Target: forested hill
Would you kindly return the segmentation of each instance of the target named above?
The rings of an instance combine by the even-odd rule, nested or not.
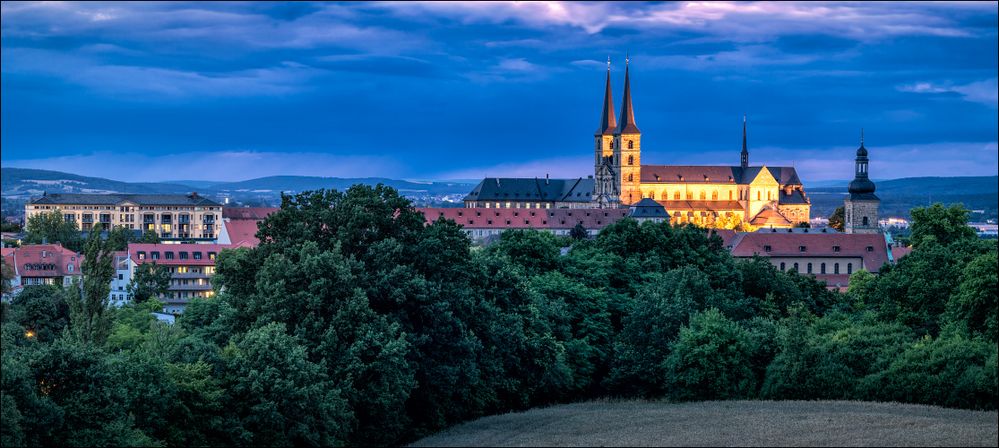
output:
[[[934,202],[949,204],[961,203],[970,209],[983,211],[972,216],[972,220],[995,218],[999,207],[999,176],[979,176],[975,177],[918,177],[876,181],[877,189],[876,193],[882,201],[880,211],[882,216],[892,216],[907,217],[911,208],[929,205]],[[835,208],[842,205],[847,191],[847,181],[842,186],[809,188],[806,183],[806,190],[812,202],[812,217],[828,217]]]
[[[40,196],[43,192],[54,193],[142,193],[153,194],[182,193],[196,191],[207,194],[234,192],[248,192],[263,193],[298,192],[325,188],[343,190],[355,184],[375,185],[380,183],[393,187],[403,193],[416,192],[432,194],[464,194],[471,190],[474,185],[458,182],[421,182],[382,178],[348,178],[301,176],[272,176],[234,182],[192,181],[188,184],[178,181],[166,183],[145,183],[125,182],[96,177],[91,177],[56,171],[4,167],[2,171],[2,193],[4,197],[26,197]]]
[[[134,193],[157,194],[180,193],[193,191],[188,186],[169,183],[143,183],[125,182],[96,177],[91,177],[56,171],[34,169],[14,168],[0,168],[0,188],[4,197],[26,197],[40,196],[43,192],[56,193]]]

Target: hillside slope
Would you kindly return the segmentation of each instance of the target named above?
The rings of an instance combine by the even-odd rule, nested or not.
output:
[[[734,401],[673,404],[669,403],[640,401],[608,402],[604,401],[565,405],[481,418],[416,442],[411,446],[758,446],[996,446],[998,421],[996,412],[959,410],[919,405],[833,401]]]

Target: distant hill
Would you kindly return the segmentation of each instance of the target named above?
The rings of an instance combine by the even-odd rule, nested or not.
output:
[[[917,177],[878,181],[876,193],[882,201],[880,211],[882,216],[907,216],[911,208],[928,205],[935,202],[941,202],[947,204],[961,203],[971,210],[984,210],[984,214],[977,214],[971,219],[995,218],[999,207],[999,176],[972,176],[967,177]],[[847,189],[848,181],[834,187],[810,187],[806,184],[806,191],[812,202],[812,217],[828,217],[837,207],[842,205]]]
[[[56,171],[4,167],[0,172],[0,188],[2,192],[4,213],[16,216],[22,215],[24,202],[47,193],[122,193],[171,194],[196,192],[200,194],[223,202],[227,201],[256,206],[278,205],[281,192],[292,194],[321,188],[344,190],[355,184],[375,185],[381,183],[395,188],[421,206],[448,206],[460,203],[460,199],[473,188],[474,184],[450,181],[438,182],[409,181],[384,178],[344,178],[301,176],[272,176],[236,182],[194,181],[176,181],[157,183],[138,183],[117,181],[103,178],[83,176]]]
[[[157,194],[182,193],[192,191],[190,186],[168,183],[135,183],[116,181],[103,178],[83,176],[56,171],[0,167],[0,190],[5,198],[27,198],[40,196],[43,192],[54,193],[134,193]]]
[[[417,182],[384,178],[344,178],[300,176],[272,176],[243,181],[213,184],[209,189],[221,192],[298,192],[323,188],[343,190],[355,184],[375,185],[381,183],[395,188],[404,194],[416,192],[432,194],[464,194],[471,190],[474,185],[455,182]]]
[[[24,201],[44,193],[135,193],[158,194],[197,192],[207,197],[255,205],[277,205],[281,192],[294,193],[322,188],[343,190],[355,184],[373,185],[381,183],[395,188],[421,205],[457,204],[464,195],[474,187],[474,181],[412,181],[383,178],[346,178],[303,176],[272,176],[234,182],[196,181],[175,181],[156,183],[133,183],[45,170],[14,168],[1,168],[0,177],[5,212],[19,214],[17,209]],[[975,215],[972,219],[983,219],[996,216],[999,203],[999,176],[983,176],[979,177],[919,177],[877,181],[877,193],[882,200],[881,212],[882,216],[907,216],[910,208],[935,202],[962,203],[972,210],[985,210],[984,214]],[[812,217],[828,216],[843,203],[848,181],[826,181],[805,186],[812,203]]]

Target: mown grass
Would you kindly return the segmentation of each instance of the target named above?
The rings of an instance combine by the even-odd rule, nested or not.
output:
[[[830,401],[726,401],[683,403],[652,401],[609,401],[605,400],[533,409],[525,412],[491,416],[469,422],[415,442],[414,446],[757,446],[996,446],[999,419],[995,411],[971,411],[910,404]]]

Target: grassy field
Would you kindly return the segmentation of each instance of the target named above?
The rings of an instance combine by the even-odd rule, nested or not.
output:
[[[412,446],[675,446],[679,445],[720,446],[801,445],[822,446],[997,446],[997,412],[959,410],[919,405],[833,401],[736,401],[671,404],[664,402],[627,401],[597,401],[530,410],[525,412],[487,417],[458,426],[416,442]]]

